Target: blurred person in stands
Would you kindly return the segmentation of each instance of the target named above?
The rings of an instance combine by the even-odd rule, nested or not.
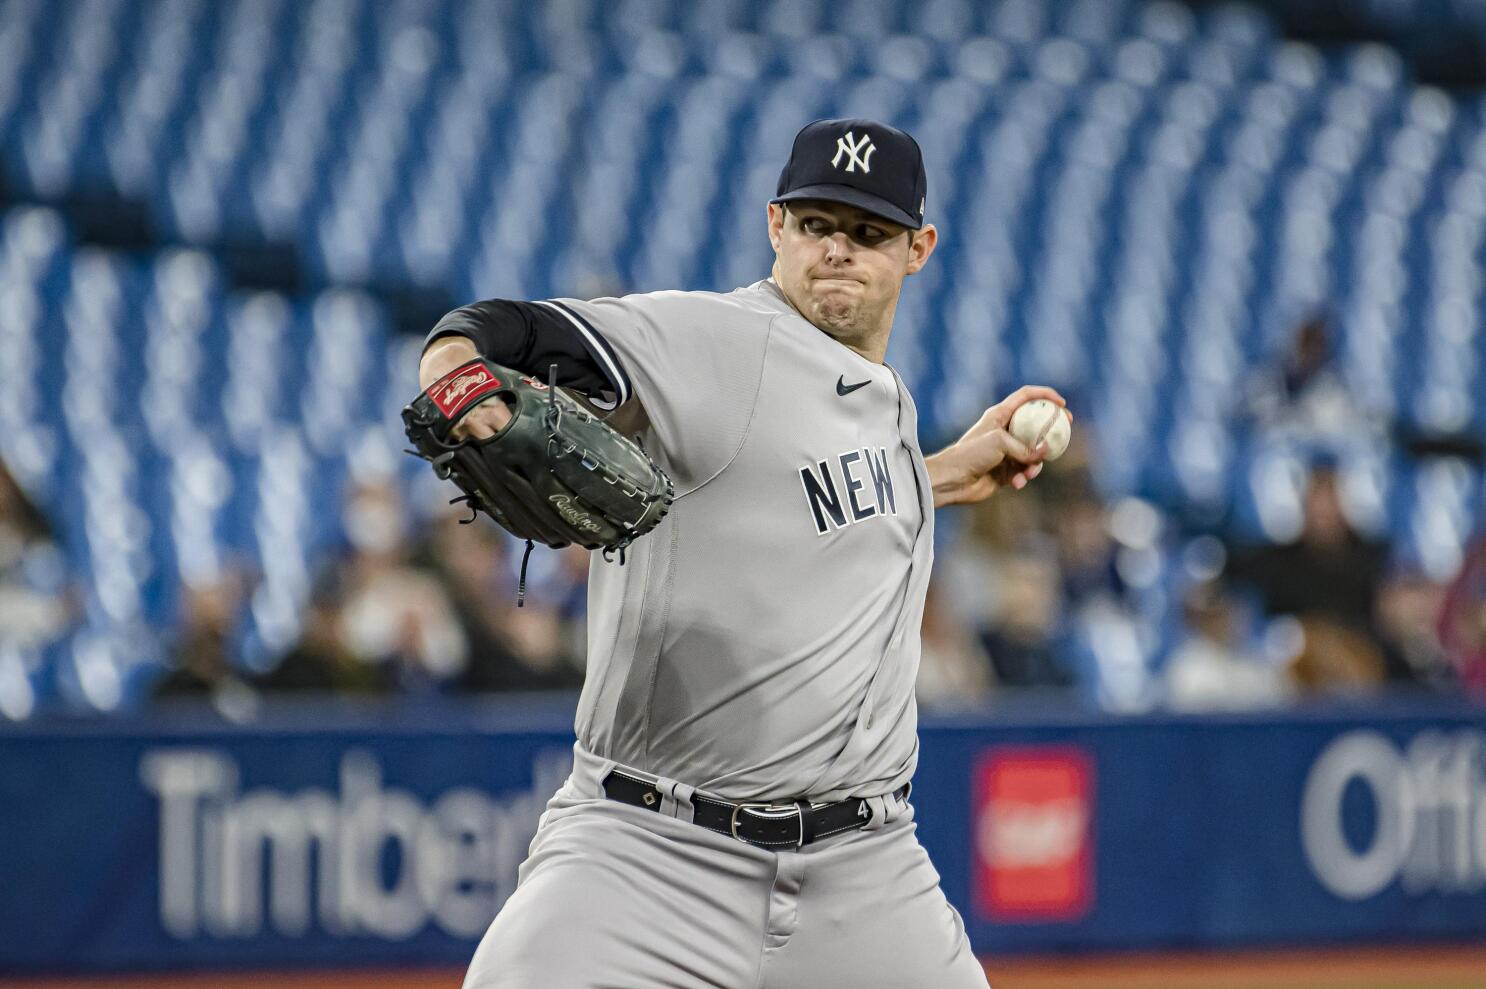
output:
[[[1049,533],[1054,541],[1067,607],[1071,611],[1092,603],[1120,605],[1127,591],[1117,565],[1117,546],[1110,530],[1108,508],[1087,483],[1077,482],[1068,486],[1055,501],[1052,514],[1057,521]]]
[[[1290,438],[1303,442],[1324,442],[1356,438],[1363,430],[1381,435],[1388,427],[1356,399],[1337,365],[1331,316],[1323,311],[1314,313],[1298,325],[1287,350],[1278,361],[1257,371],[1248,382],[1244,412],[1261,436]]]
[[[492,608],[521,667],[520,675],[525,681],[519,689],[575,689],[582,686],[586,642],[575,642],[564,608],[570,606],[574,588],[586,598],[587,550],[576,549],[584,558],[581,574],[574,567],[574,548],[570,547],[542,562],[550,564],[529,572],[528,595],[523,607],[512,607],[509,593],[500,595]]]
[[[995,581],[995,605],[988,624],[978,633],[981,643],[989,653],[996,681],[1005,687],[1068,687],[1074,680],[1055,649],[1063,608],[1059,566],[1050,553],[1023,552],[1001,558],[997,563]]]
[[[1094,602],[1122,607],[1128,591],[1117,564],[1119,547],[1111,531],[1110,510],[1095,489],[1089,467],[1087,446],[1082,436],[1076,436],[1067,453],[1059,461],[1059,470],[1047,473],[1035,494],[1000,505],[988,502],[984,508],[976,506],[983,521],[975,529],[989,535],[990,543],[999,554],[1048,554],[1055,560],[1063,610],[1071,613]]]
[[[1310,697],[1337,696],[1359,696],[1378,693],[1386,679],[1385,660],[1375,638],[1357,629],[1342,626],[1324,618],[1308,616],[1297,620],[1299,635],[1295,637],[1296,648],[1289,667],[1290,675],[1302,695]]]
[[[1304,494],[1301,532],[1294,541],[1235,551],[1230,558],[1232,576],[1253,586],[1259,593],[1269,613],[1324,617],[1344,626],[1366,632],[1372,624],[1374,591],[1382,579],[1387,553],[1386,547],[1363,537],[1350,525],[1341,502],[1339,477],[1333,464],[1322,459],[1313,467]]]
[[[1284,667],[1267,661],[1257,650],[1250,648],[1243,635],[1238,603],[1218,578],[1193,583],[1183,595],[1184,636],[1167,661],[1164,673],[1167,703],[1171,708],[1188,711],[1257,709],[1281,705],[1293,695],[1294,689]]]
[[[53,539],[51,526],[44,515],[27,496],[4,463],[0,460],[0,645],[26,649],[39,647],[60,637],[72,622],[76,610],[64,561]]]
[[[1451,661],[1441,637],[1440,619],[1444,611],[1447,588],[1430,577],[1413,561],[1395,560],[1377,590],[1375,626],[1383,652],[1387,680],[1396,685],[1414,685],[1438,691],[1457,691],[1460,685],[1458,673]]]
[[[1384,681],[1384,660],[1374,641],[1374,597],[1384,571],[1386,547],[1364,538],[1349,524],[1341,502],[1337,470],[1330,462],[1322,459],[1313,466],[1304,496],[1302,529],[1295,541],[1236,551],[1230,558],[1229,577],[1256,590],[1267,614],[1295,617],[1302,635],[1296,639],[1291,672],[1306,693],[1367,692]]]
[[[237,671],[232,648],[238,618],[246,591],[246,583],[240,573],[225,571],[212,578],[205,578],[183,585],[180,611],[172,652],[172,669],[154,684],[153,693],[156,698],[187,697],[205,698],[224,715],[236,718],[250,713],[254,703],[254,691],[245,678]]]
[[[461,526],[458,514],[448,513],[435,520],[424,563],[441,579],[468,642],[469,661],[457,684],[462,689],[485,692],[574,688],[582,685],[581,647],[575,657],[568,623],[564,620],[563,605],[571,579],[571,552],[560,553],[557,580],[535,580],[523,607],[517,608],[510,592],[510,557],[505,536],[498,528],[482,525]],[[579,589],[586,585],[587,553],[578,547],[582,576]]]
[[[1060,655],[1061,636],[1076,605],[1107,598],[1106,592],[1119,587],[1112,565],[1113,549],[1104,525],[1104,506],[1094,498],[1088,481],[1086,449],[1077,436],[1056,470],[1046,473],[1018,499],[991,499],[969,509],[966,537],[955,542],[938,568],[951,575],[943,584],[944,591],[954,595],[955,611],[970,624],[976,650],[990,658],[986,688],[1062,688],[1074,685],[1072,670]],[[952,630],[932,627],[927,610],[924,625],[925,664],[929,662],[930,637],[953,638]],[[980,684],[980,676],[967,673],[972,663],[956,666],[974,684]],[[935,607],[933,584],[925,609]],[[939,685],[937,678],[926,681],[931,691]]]
[[[468,666],[468,641],[448,592],[434,575],[410,564],[402,501],[389,481],[359,483],[350,493],[343,518],[349,552],[336,571],[342,594],[337,624],[339,642],[361,662],[380,668],[388,684],[406,691],[434,691],[454,687]]]
[[[294,692],[331,692],[347,694],[385,693],[397,689],[389,664],[370,664],[362,661],[347,645],[341,633],[341,602],[344,596],[337,570],[331,567],[317,582],[302,620],[300,638],[275,667],[253,681],[260,690],[271,693]]]
[[[1439,622],[1440,639],[1461,681],[1475,699],[1486,701],[1486,535],[1482,535],[1467,553],[1461,570],[1447,589]]]
[[[986,700],[992,693],[994,679],[989,655],[977,638],[956,613],[939,581],[931,581],[927,594],[921,630],[922,648],[915,695],[921,705],[941,708],[974,706]]]

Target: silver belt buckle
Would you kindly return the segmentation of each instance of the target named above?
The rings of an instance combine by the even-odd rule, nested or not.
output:
[[[781,817],[789,813],[795,814],[798,824],[798,835],[795,845],[796,850],[803,846],[804,828],[803,814],[798,805],[780,805],[757,803],[740,803],[734,805],[730,817],[730,830],[732,838],[752,844],[738,834],[739,814],[746,809],[761,816]]]

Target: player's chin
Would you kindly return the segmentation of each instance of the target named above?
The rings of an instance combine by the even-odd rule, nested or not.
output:
[[[845,329],[855,324],[859,307],[856,301],[834,297],[823,296],[817,298],[815,308],[815,323],[823,328],[830,329]]]

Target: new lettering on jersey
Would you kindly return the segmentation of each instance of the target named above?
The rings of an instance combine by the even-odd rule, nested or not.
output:
[[[864,449],[849,451],[798,469],[807,505],[817,533],[821,535],[876,516],[897,514],[895,491],[886,448]]]

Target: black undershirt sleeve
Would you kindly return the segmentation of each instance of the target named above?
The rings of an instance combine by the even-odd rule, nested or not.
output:
[[[546,383],[551,365],[557,365],[557,384],[602,401],[611,401],[622,392],[619,383],[610,379],[574,324],[554,308],[534,303],[504,300],[486,300],[455,309],[440,319],[425,341],[425,348],[439,338],[460,334],[472,340],[481,356]]]

